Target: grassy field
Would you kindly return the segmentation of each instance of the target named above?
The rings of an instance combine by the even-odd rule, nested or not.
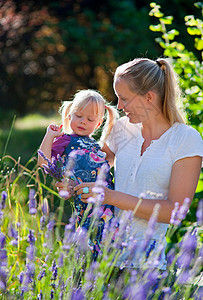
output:
[[[46,131],[46,127],[51,123],[55,123],[60,124],[60,115],[52,115],[48,117],[38,114],[32,114],[26,116],[22,118],[16,118],[13,122],[13,127],[12,122],[6,126],[0,129],[0,149],[1,157],[3,154],[10,155],[17,160],[20,156],[21,163],[25,165],[31,157],[35,156],[41,142]]]

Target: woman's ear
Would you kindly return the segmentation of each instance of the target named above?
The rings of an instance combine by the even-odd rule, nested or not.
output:
[[[145,95],[147,102],[153,102],[153,101],[155,97],[155,93],[152,91],[148,91]]]
[[[102,120],[101,118],[96,127],[97,130],[99,127],[100,127],[103,122],[103,118]]]

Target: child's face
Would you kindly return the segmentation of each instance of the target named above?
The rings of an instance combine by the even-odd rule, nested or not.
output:
[[[72,130],[72,133],[82,136],[88,135],[88,136],[92,134],[96,128],[98,128],[100,125],[102,120],[100,120],[98,116],[94,115],[94,111],[93,106],[90,102],[84,109],[78,110],[70,115],[70,126]]]

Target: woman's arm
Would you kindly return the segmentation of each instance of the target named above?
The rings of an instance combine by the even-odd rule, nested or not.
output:
[[[169,185],[169,192],[167,200],[161,199],[143,199],[137,211],[136,212],[136,216],[144,219],[149,220],[150,217],[153,211],[154,205],[159,202],[160,206],[160,209],[158,218],[158,222],[169,223],[172,211],[174,207],[175,202],[177,202],[181,205],[186,197],[193,199],[200,173],[201,168],[202,158],[198,156],[181,159],[174,163],[171,174],[171,177]],[[140,198],[131,195],[116,191],[105,188],[105,195],[104,204],[108,204],[113,205],[121,209],[126,210],[134,210]],[[93,184],[88,183],[84,183],[75,187],[75,191],[79,194],[81,194],[81,200],[85,201],[92,195],[91,188]],[[90,194],[83,194],[82,188],[86,186],[90,187]]]
[[[115,155],[109,148],[105,142],[102,148],[102,151],[106,153],[106,159],[108,162],[111,168],[112,166],[113,168],[114,163],[114,159]]]

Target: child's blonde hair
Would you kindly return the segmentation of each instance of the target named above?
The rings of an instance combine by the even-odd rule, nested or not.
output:
[[[63,128],[64,132],[69,133],[71,132],[69,117],[72,113],[74,113],[79,110],[85,109],[86,106],[91,103],[93,105],[94,115],[98,116],[99,120],[100,119],[104,118],[105,112],[106,109],[107,113],[105,123],[100,140],[100,141],[102,145],[104,144],[107,138],[110,133],[113,126],[118,117],[118,113],[116,109],[111,105],[107,105],[106,101],[102,95],[97,91],[89,89],[86,90],[81,90],[76,93],[72,101],[64,101],[61,106],[59,110],[62,116],[62,120]]]

